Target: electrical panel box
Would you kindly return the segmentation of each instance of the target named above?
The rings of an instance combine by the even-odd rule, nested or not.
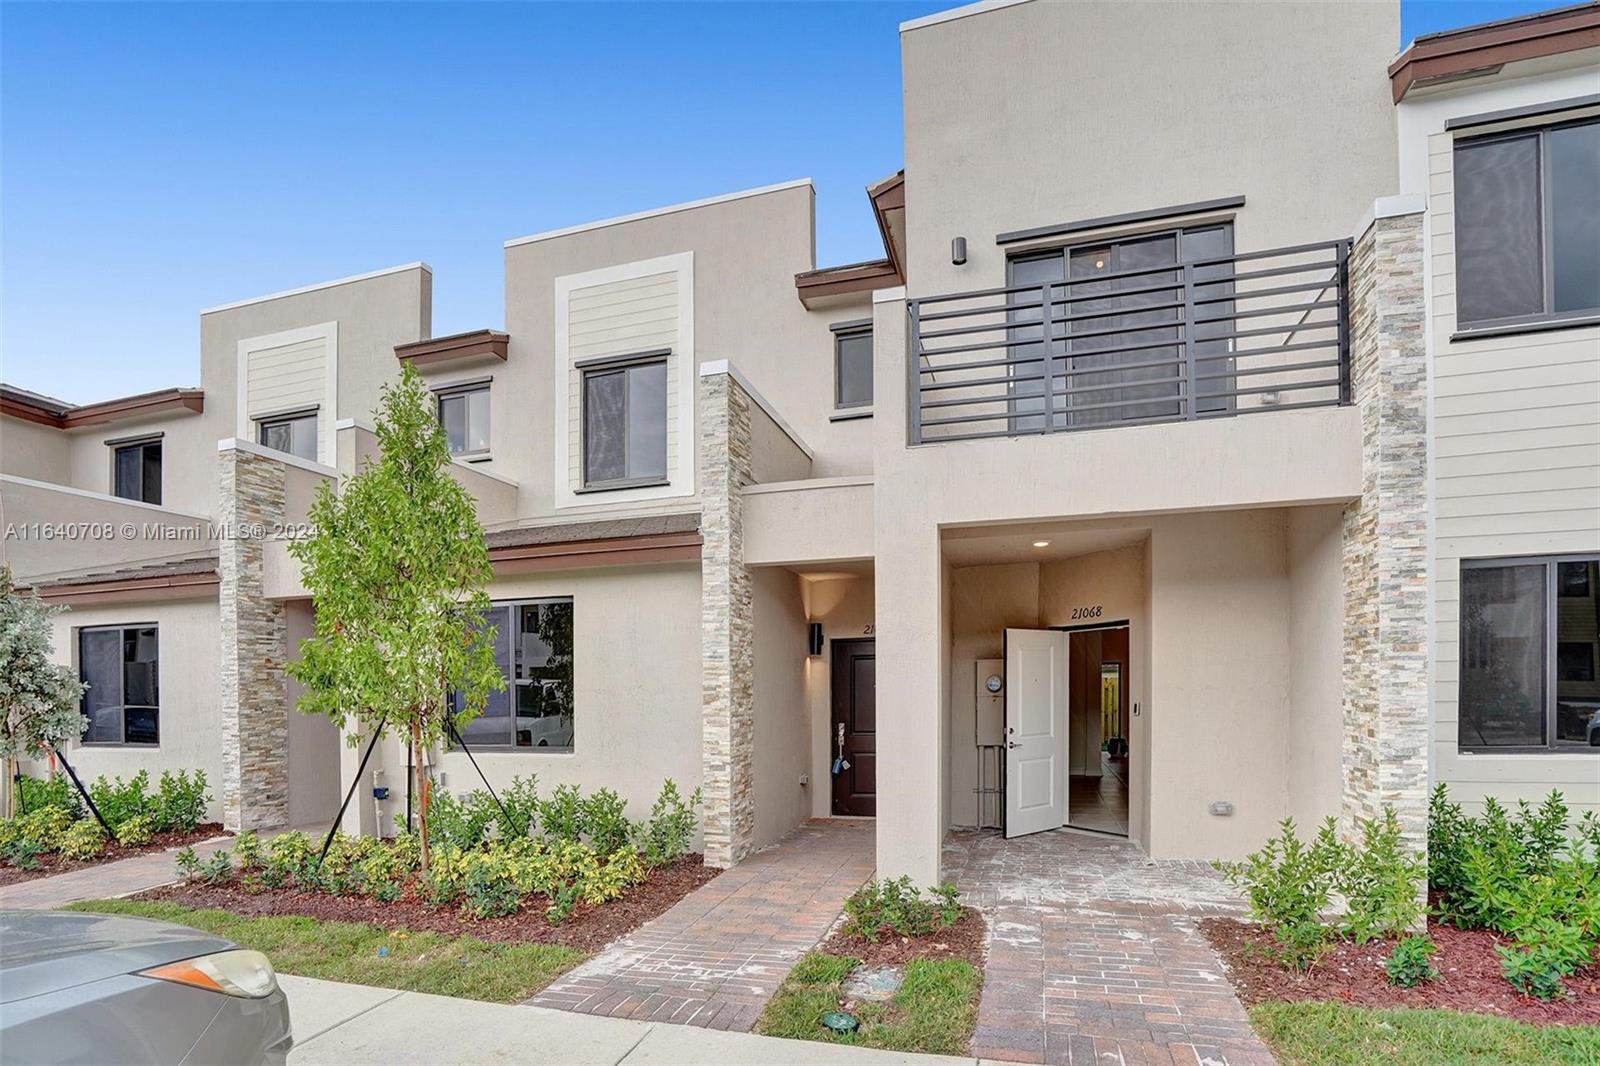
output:
[[[1000,659],[976,660],[976,732],[975,743],[979,746],[1003,744],[1005,723],[1004,660]]]

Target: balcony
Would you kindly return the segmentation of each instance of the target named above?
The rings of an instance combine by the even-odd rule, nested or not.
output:
[[[1093,254],[1062,258],[1066,279],[909,300],[909,435],[915,444],[1232,417],[1242,414],[1344,404],[1350,401],[1347,239],[1107,272]]]

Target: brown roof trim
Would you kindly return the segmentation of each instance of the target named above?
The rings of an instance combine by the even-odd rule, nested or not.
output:
[[[902,283],[902,277],[888,258],[861,263],[849,264],[795,274],[797,293],[803,303],[819,298],[888,288]]]
[[[698,531],[664,534],[510,546],[490,549],[489,555],[496,575],[605,566],[630,565],[700,560],[702,539]]]
[[[60,429],[70,429],[170,411],[200,413],[204,410],[204,390],[191,388],[173,388],[79,406],[67,405],[20,390],[6,388],[0,391],[0,413]]]
[[[1399,103],[1416,84],[1477,71],[1491,72],[1503,64],[1600,46],[1600,3],[1592,2],[1418,37],[1389,67],[1394,103]]]
[[[398,345],[394,348],[398,360],[420,367],[469,358],[492,357],[504,361],[508,358],[509,334],[489,328]]]
[[[900,262],[898,250],[892,237],[887,217],[887,212],[905,208],[904,169],[872,186],[867,189],[886,254],[902,283],[904,276],[904,264]]]
[[[81,573],[48,578],[35,583],[32,589],[46,602],[74,605],[82,604],[185,599],[204,594],[213,596],[220,583],[216,557],[207,556],[145,565],[134,564],[115,570]]]

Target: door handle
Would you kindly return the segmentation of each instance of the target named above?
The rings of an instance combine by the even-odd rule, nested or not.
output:
[[[1007,745],[1008,749],[1014,749],[1020,746],[1020,742],[1012,741],[1008,741]]]

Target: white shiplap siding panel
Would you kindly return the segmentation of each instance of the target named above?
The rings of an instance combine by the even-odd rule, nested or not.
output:
[[[1479,473],[1490,474],[1513,473],[1545,469],[1563,469],[1575,466],[1589,466],[1600,465],[1600,445],[1582,444],[1574,446],[1483,453],[1438,459],[1435,464],[1436,481],[1457,479],[1466,480]],[[1471,492],[1471,487],[1463,488],[1459,486],[1452,491]]]
[[[1465,392],[1437,396],[1435,402],[1436,418],[1454,418],[1463,416],[1501,412],[1516,412],[1561,407],[1572,407],[1588,411],[1592,417],[1600,413],[1600,377],[1596,381],[1557,385],[1534,385],[1498,390]]]

